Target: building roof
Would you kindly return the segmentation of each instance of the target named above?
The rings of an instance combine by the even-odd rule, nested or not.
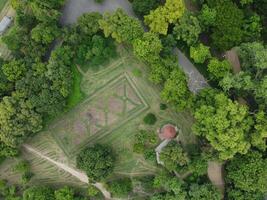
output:
[[[170,124],[167,124],[163,126],[160,131],[159,137],[162,139],[172,139],[176,137],[176,133],[177,133],[176,127]]]
[[[11,24],[12,20],[10,17],[4,16],[0,23],[0,33],[4,32],[9,26]]]

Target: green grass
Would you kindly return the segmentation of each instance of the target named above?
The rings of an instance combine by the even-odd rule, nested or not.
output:
[[[153,84],[148,80],[148,69],[145,64],[138,61],[127,49],[120,48],[120,56],[101,68],[97,72],[88,65],[88,70],[81,75],[75,66],[73,69],[74,77],[73,93],[68,100],[69,111],[63,114],[57,119],[52,122],[47,128],[36,136],[28,140],[27,143],[44,154],[55,160],[66,163],[70,166],[75,167],[75,160],[77,153],[84,147],[96,143],[106,144],[111,146],[117,158],[114,173],[109,180],[123,176],[131,177],[131,178],[155,174],[160,168],[153,162],[145,160],[143,156],[133,152],[134,135],[141,129],[151,130],[156,135],[158,129],[166,123],[171,123],[177,125],[181,131],[180,139],[183,144],[195,144],[195,137],[191,131],[193,120],[189,112],[175,112],[169,104],[167,110],[160,110],[159,105],[161,101],[160,96],[161,87]],[[23,151],[22,157],[31,163],[33,172],[35,176],[30,184],[46,183],[54,185],[67,184],[83,187],[84,185],[68,174],[57,169],[51,164],[28,152]],[[11,179],[14,183],[19,182],[19,177],[8,170],[12,161],[6,160],[0,167],[0,178]],[[148,125],[144,124],[143,119],[146,114],[151,112],[155,114],[157,118],[156,124]],[[135,76],[136,68],[143,76]]]
[[[8,0],[0,0],[0,11],[3,9]]]
[[[80,102],[81,102],[84,97],[84,95],[82,91],[81,90],[80,86],[82,79],[82,74],[80,73],[75,65],[72,65],[73,80],[72,91],[70,95],[67,100],[67,109],[71,109],[72,108]]]

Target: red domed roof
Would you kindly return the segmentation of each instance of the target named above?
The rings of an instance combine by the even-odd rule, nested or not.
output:
[[[172,139],[176,137],[176,129],[173,125],[169,124],[164,125],[161,129],[160,134],[161,135],[159,135],[161,139]]]

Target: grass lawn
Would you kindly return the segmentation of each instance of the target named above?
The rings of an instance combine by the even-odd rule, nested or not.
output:
[[[9,0],[0,0],[0,10],[1,12],[7,2]]]
[[[71,109],[72,108],[80,102],[81,102],[84,97],[84,95],[80,88],[80,86],[82,79],[82,74],[80,73],[75,65],[72,65],[73,81],[72,91],[67,100],[67,109]]]
[[[148,81],[148,74],[147,67],[136,59],[126,48],[119,47],[119,56],[97,70],[87,67],[87,71],[80,74],[77,68],[73,67],[74,79],[73,94],[68,98],[69,111],[55,120],[43,131],[36,136],[28,140],[27,144],[55,160],[70,165],[68,166],[75,167],[75,159],[78,152],[86,146],[98,143],[106,144],[111,146],[117,158],[114,172],[110,179],[116,178],[120,176],[137,177],[149,175],[156,173],[160,168],[153,162],[145,160],[143,156],[134,153],[133,149],[134,135],[141,129],[149,130],[157,134],[157,130],[166,123],[172,123],[178,126],[181,131],[181,142],[186,145],[191,145],[195,144],[195,137],[191,132],[191,126],[193,122],[190,113],[184,112],[174,112],[170,106],[165,110],[160,110],[160,87],[153,84]],[[43,160],[30,153],[23,150],[22,157],[30,161],[35,176],[31,183],[36,184],[39,182],[43,182],[56,185],[64,183],[83,187],[81,183],[67,173],[60,170]],[[0,167],[0,179],[12,177],[13,182],[19,181],[19,177],[10,171],[10,167],[16,160],[7,160]],[[145,125],[143,122],[144,115],[151,112],[157,116],[157,122],[153,126]]]

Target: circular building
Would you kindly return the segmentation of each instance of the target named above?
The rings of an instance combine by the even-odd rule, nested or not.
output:
[[[167,124],[165,125],[161,128],[159,132],[159,136],[161,140],[170,139],[174,139],[176,137],[177,133],[177,127],[173,126],[175,125],[169,124]]]

